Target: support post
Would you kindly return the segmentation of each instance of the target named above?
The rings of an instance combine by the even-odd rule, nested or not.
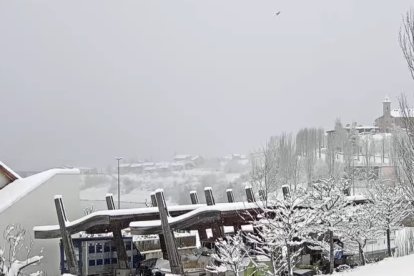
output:
[[[207,187],[205,188],[204,189],[205,196],[206,202],[206,203],[208,206],[215,205],[215,202],[211,187]]]
[[[113,222],[112,224],[111,222],[111,227],[113,235],[113,239],[117,250],[117,260],[118,268],[121,269],[128,269],[129,267],[128,261],[128,257],[123,239],[121,225],[120,227],[119,223]],[[115,206],[112,194],[107,194],[106,197],[106,201],[108,210],[115,210]]]
[[[201,245],[208,239],[207,236],[206,230],[202,228],[200,228],[196,231],[198,231],[198,234]],[[198,198],[197,191],[190,191],[190,195],[191,203],[192,204],[194,205],[199,203]]]
[[[247,200],[250,203],[255,202],[255,199],[252,187],[248,186],[246,186],[245,189]]]
[[[229,203],[233,203],[234,201],[234,195],[232,189],[228,189],[226,190],[227,198]]]
[[[169,260],[172,275],[173,274],[184,275],[184,271],[181,262],[174,236],[169,224],[168,219],[169,216],[164,196],[163,189],[158,189],[155,194],[160,216],[161,224],[166,244]]]
[[[107,193],[105,199],[106,199],[107,207],[108,210],[115,210],[115,206],[113,198],[113,194],[109,193]]]
[[[158,236],[159,238],[160,248],[162,252],[163,258],[163,259],[168,260],[168,253],[166,245],[165,238],[163,234],[159,234]],[[157,207],[158,206],[157,203],[155,192],[153,192],[150,194],[151,198],[151,202],[153,207]]]
[[[155,198],[155,193],[151,193],[150,195],[151,197],[151,201],[152,207],[157,207],[156,196]]]
[[[66,257],[68,268],[71,274],[78,275],[79,273],[78,266],[78,262],[76,259],[73,242],[71,236],[67,231],[66,226],[67,218],[62,199],[62,196],[56,195],[54,199],[58,220],[59,225],[64,249]]]
[[[197,204],[199,203],[198,198],[197,192],[195,191],[190,191],[190,194],[191,204]]]
[[[205,189],[204,187],[205,196],[207,205],[210,206],[215,205],[215,202],[211,187],[206,187]],[[216,224],[214,224],[211,229],[212,231],[214,241],[215,240],[220,237],[222,237],[224,232],[222,228]]]

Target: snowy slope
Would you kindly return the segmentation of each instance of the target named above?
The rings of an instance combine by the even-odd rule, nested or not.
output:
[[[397,258],[388,258],[380,262],[366,265],[367,266],[356,268],[348,272],[337,273],[337,275],[350,276],[389,276],[393,275],[398,276],[414,275],[413,268],[414,258],[414,254],[406,256]]]

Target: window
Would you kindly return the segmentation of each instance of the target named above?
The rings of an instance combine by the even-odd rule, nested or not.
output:
[[[104,246],[104,252],[110,252],[110,248],[111,250],[110,245],[109,243],[105,243]]]
[[[89,266],[95,266],[95,260],[89,260]]]
[[[96,265],[98,266],[99,265],[103,265],[103,259],[99,259],[97,260],[96,261]]]
[[[96,246],[96,253],[102,253],[102,251],[103,247],[101,243],[97,243]]]
[[[117,258],[112,258],[112,264],[117,264]]]
[[[127,251],[132,249],[131,242],[125,242],[125,247]]]
[[[109,258],[105,258],[104,260],[104,264],[107,265],[109,265],[111,263],[111,259]]]
[[[89,243],[88,248],[88,253],[93,253],[91,254],[95,253],[95,244],[91,243]]]

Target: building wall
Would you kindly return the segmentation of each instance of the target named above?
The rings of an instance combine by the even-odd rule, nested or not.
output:
[[[63,195],[63,200],[69,221],[79,218],[82,213],[80,206],[79,190],[80,184],[80,176],[76,174],[57,174],[5,210],[0,215],[0,241],[5,228],[10,224],[20,224],[26,231],[26,242],[31,238],[35,241],[32,251],[32,255],[44,255],[40,266],[33,268],[36,270],[45,270],[48,275],[60,275],[59,270],[59,239],[41,240],[34,240],[32,227],[42,225],[53,225],[58,224],[56,211],[54,203],[54,195],[59,194]],[[4,245],[4,241],[1,241],[1,245]]]
[[[395,123],[395,118],[391,116],[385,115],[375,120],[375,125],[379,128],[381,132],[390,132],[392,129]]]

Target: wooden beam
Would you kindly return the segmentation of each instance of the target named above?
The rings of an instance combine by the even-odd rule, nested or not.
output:
[[[158,189],[155,194],[159,211],[161,223],[162,228],[165,239],[169,260],[172,275],[173,274],[184,275],[184,271],[182,266],[180,257],[178,253],[178,250],[173,232],[171,231],[170,226],[168,221],[169,215],[167,207],[164,196],[163,189]]]
[[[190,191],[190,195],[191,203],[193,204],[197,204],[199,203],[198,198],[197,192],[195,191]]]
[[[248,186],[246,186],[245,189],[247,200],[249,203],[254,202],[255,202],[255,199],[252,187]]]
[[[210,206],[215,205],[214,195],[213,194],[212,189],[211,187],[208,187],[204,188],[204,191],[207,205]],[[213,239],[214,241],[220,237],[223,237],[224,235],[224,229],[220,226],[216,224],[213,224],[211,228],[213,236]]]
[[[115,222],[111,222],[111,226],[112,230],[114,243],[117,250],[117,262],[118,268],[123,269],[127,269],[129,268],[128,257],[123,238],[122,233],[122,229],[119,223]],[[108,210],[115,210],[115,206],[112,194],[106,194],[106,199]]]
[[[158,236],[159,238],[160,248],[162,252],[163,258],[163,259],[168,260],[168,252],[167,250],[165,238],[163,234],[159,234]],[[150,194],[151,198],[151,203],[153,207],[158,207],[156,197],[154,192],[153,192]]]
[[[108,193],[107,195],[106,193],[106,197],[107,209],[110,210],[115,210],[115,206],[113,198],[113,194]]]
[[[233,191],[232,189],[228,189],[226,190],[227,198],[229,203],[233,203],[234,201],[234,196]]]
[[[198,230],[197,228],[199,238],[201,245],[208,240],[207,233],[205,228],[199,228]],[[190,191],[190,195],[191,203],[194,205],[199,203],[198,198],[197,191]]]
[[[204,189],[205,196],[206,202],[206,203],[208,206],[215,205],[215,202],[211,187],[207,187],[205,188]]]
[[[54,199],[60,229],[62,240],[63,245],[66,257],[68,268],[71,274],[78,275],[78,262],[75,254],[73,242],[71,236],[66,229],[67,218],[62,199],[62,197],[57,195]]]
[[[152,207],[157,207],[156,196],[155,198],[155,193],[152,193],[150,194]]]

